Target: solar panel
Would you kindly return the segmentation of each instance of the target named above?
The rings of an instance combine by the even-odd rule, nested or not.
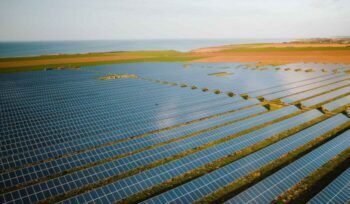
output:
[[[251,187],[229,200],[227,203],[269,203],[279,195],[297,183],[311,173],[320,167],[335,156],[350,146],[350,131],[347,131],[321,146],[311,152],[285,167]]]
[[[183,69],[183,63],[134,63],[132,64],[109,65],[73,70],[56,70],[0,74],[0,136],[1,140],[0,157],[0,203],[32,203],[71,193],[64,202],[116,202],[189,172],[253,145],[270,137],[320,116],[331,117],[332,113],[323,114],[317,110],[301,110],[294,106],[277,107],[271,110],[264,108],[265,103],[253,97],[246,99],[238,95],[249,92],[249,96],[268,94],[272,97],[282,97],[320,86],[329,87],[331,83],[350,78],[344,74],[281,72],[274,70],[259,71],[246,69],[234,69],[243,63],[193,64],[190,69]],[[338,115],[260,150],[156,197],[152,201],[164,201],[163,197],[168,201],[195,201],[301,145],[348,119],[343,115]],[[97,80],[98,77],[114,73],[138,75],[140,79]],[[232,72],[229,76],[222,77],[208,76],[208,74],[221,71]],[[286,116],[292,117],[273,123],[269,122]],[[228,97],[226,91],[232,92],[238,96]],[[219,89],[222,94],[213,94],[214,89]],[[339,99],[337,105],[347,103]],[[209,88],[206,93],[201,90],[205,87]],[[199,89],[190,89],[193,84]],[[183,82],[188,87],[180,87]],[[177,85],[171,85],[174,81]]]
[[[312,204],[325,203],[348,203],[350,199],[350,168],[346,170],[339,176],[308,202],[308,203]]]
[[[255,97],[259,96],[263,96],[271,94],[276,92],[280,92],[293,88],[306,85],[309,84],[316,83],[322,81],[337,78],[340,76],[335,76],[332,74],[328,74],[330,75],[323,75],[315,77],[305,79],[289,83],[285,84],[281,84],[277,86],[269,87],[271,88],[260,89],[254,90],[248,93],[250,95]]]
[[[308,100],[302,102],[303,105],[308,107],[311,106],[315,105],[328,100],[350,92],[350,86],[347,87],[343,88],[342,88],[335,91],[329,92],[331,93],[324,94],[314,98],[312,98]]]
[[[146,200],[145,203],[191,203],[215,191],[245,175],[251,172],[276,159],[294,149],[314,139],[328,131],[349,120],[348,118],[341,114],[340,114],[324,121],[291,136],[252,154],[245,157],[219,169],[194,180],[157,196]],[[314,114],[316,116],[321,115],[315,111],[310,111],[300,116],[301,117]]]
[[[350,104],[350,95],[348,96],[346,96],[342,98],[340,98],[336,100],[331,102],[324,105],[322,106],[325,108],[330,111],[332,111],[338,108],[343,106],[348,105]]]
[[[104,179],[114,174],[118,174],[126,172],[136,168],[186,150],[226,136],[233,133],[241,131],[247,128],[252,127],[275,118],[278,118],[291,113],[298,109],[292,106],[291,106],[259,116],[253,118],[230,126],[204,133],[193,138],[186,139],[153,149],[113,161],[107,163],[70,174],[35,185],[29,186],[24,189],[34,191],[35,188],[43,185],[48,186],[55,184],[53,188],[38,193],[44,194],[42,197],[55,195],[60,192],[54,189],[59,188],[64,184],[66,189],[74,189],[78,187]],[[228,153],[228,150],[219,154],[212,154],[209,158],[207,152],[200,152],[175,161],[144,172],[117,182],[118,185],[125,182],[132,183],[129,179],[137,180],[141,181],[141,178],[147,178],[152,171],[152,175],[159,171],[159,169],[163,169],[162,172],[165,172],[165,168],[170,172],[177,173],[178,171],[173,167],[185,162],[187,169],[195,168],[199,165],[219,157]],[[28,196],[31,202],[38,202],[37,197],[34,193],[33,195]],[[191,162],[195,158],[199,161],[195,163]],[[75,181],[70,183],[65,182],[67,180]],[[16,191],[8,193],[11,194],[17,193]],[[203,157],[208,159],[204,159],[200,160],[198,159]],[[184,167],[181,172],[187,170]],[[215,146],[219,150],[220,150],[219,146]],[[168,176],[171,175],[169,172]]]
[[[58,155],[72,151],[76,151],[91,145],[94,146],[108,142],[114,141],[118,139],[121,139],[140,134],[141,133],[133,131],[135,126],[128,127],[127,125],[127,129],[117,130],[106,134],[106,132],[102,131],[97,134],[91,134],[86,131],[81,133],[79,132],[75,134],[81,134],[83,138],[80,140],[66,141],[57,145],[45,147],[41,149],[36,151],[32,150],[29,157],[30,162],[41,160],[51,157],[54,155]],[[220,112],[232,110],[244,107],[250,105],[258,104],[257,100],[251,100],[247,101],[243,101],[238,103],[233,103],[227,106],[220,107],[213,110],[214,111],[208,111],[212,114]],[[22,153],[17,154],[19,155],[13,155],[2,160],[2,164],[7,165],[8,163],[12,163],[11,167],[12,165],[18,165],[18,161],[22,159],[21,164],[29,162],[23,160]],[[198,118],[206,116],[204,111],[205,116],[201,114],[197,115],[192,113],[190,116],[186,116],[186,119],[181,121],[187,121],[194,118]],[[160,127],[159,121],[153,128],[153,129],[157,128],[158,130]],[[150,125],[146,123],[141,125],[148,127],[147,130],[151,131],[149,127]],[[89,135],[92,140],[86,140]],[[181,119],[181,117],[177,117],[177,121]],[[169,126],[172,124],[168,124],[165,126]],[[29,158],[27,154],[25,158]],[[146,132],[145,130],[142,132]]]
[[[88,165],[90,163],[110,158],[114,155],[126,154],[136,150],[175,138],[193,133],[202,129],[209,128],[224,123],[246,117],[253,114],[266,111],[266,109],[260,106],[257,106],[252,108],[236,112],[235,113],[220,117],[185,126],[169,131],[157,133],[144,137],[119,143],[96,149],[91,149],[90,151],[72,155],[68,155],[62,158],[40,163],[36,165],[31,165],[30,167],[22,168],[16,171],[0,174],[1,181],[0,187],[10,187],[18,184],[19,180],[26,182],[57,173],[84,165]],[[30,173],[32,168],[41,169],[35,174]],[[10,175],[14,173],[16,177],[11,178]]]
[[[327,86],[314,89],[294,95],[287,97],[282,99],[282,101],[288,103],[292,103],[306,98],[309,97],[326,92],[342,86],[350,85],[350,81],[348,80],[344,81],[343,81],[333,84]]]
[[[136,185],[143,190],[153,185],[155,185],[182,174],[190,170],[203,165],[206,163],[222,157],[233,152],[244,148],[272,135],[274,131],[290,128],[307,120],[312,116],[306,117],[307,113],[297,119],[284,121],[272,127],[279,129],[277,130],[265,128],[254,132],[250,134],[237,138],[194,154],[172,162],[163,165],[141,173],[102,187],[95,190],[100,192],[99,198],[114,196],[116,200],[120,200],[137,192],[134,188],[132,180],[137,181]],[[69,201],[76,201],[82,198],[87,200],[91,197],[90,193],[95,193],[91,191],[68,200]],[[110,189],[114,189],[111,193]]]
[[[285,97],[289,95],[296,94],[300,92],[308,91],[310,90],[319,88],[323,86],[324,87],[327,89],[327,86],[333,83],[337,83],[338,82],[346,79],[350,79],[350,77],[342,75],[341,76],[337,76],[329,79],[322,80],[315,82],[309,84],[296,86],[295,88],[290,88],[282,91],[271,93],[273,94],[264,95],[264,97],[268,100],[273,100],[278,98]]]

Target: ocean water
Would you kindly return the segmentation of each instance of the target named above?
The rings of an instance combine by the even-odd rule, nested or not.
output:
[[[84,41],[64,41],[30,42],[0,42],[0,58],[12,57],[31,56],[43,55],[64,54],[84,53],[95,52],[122,51],[145,50],[168,50],[187,51],[198,48],[231,44],[252,43],[282,42],[291,40],[289,39],[162,39],[160,40],[106,40]]]

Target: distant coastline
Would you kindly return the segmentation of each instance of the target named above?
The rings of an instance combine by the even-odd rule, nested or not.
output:
[[[166,39],[124,40],[102,40],[80,41],[54,41],[12,42],[0,42],[0,58],[19,57],[29,57],[47,55],[74,54],[79,54],[94,53],[107,52],[130,51],[138,51],[142,50],[146,51],[157,50],[173,50],[181,52],[187,52],[191,50],[206,47],[219,46],[231,44],[272,43],[277,42],[289,41],[293,39],[282,39],[276,38],[277,39],[270,38],[272,39]]]
[[[47,69],[77,68],[85,66],[92,66],[108,64],[133,63],[144,62],[242,62],[255,62],[257,66],[273,65],[279,65],[303,62],[339,64],[350,64],[350,44],[346,41],[336,41],[322,40],[318,39],[317,41],[296,41],[272,43],[253,43],[231,44],[220,46],[210,46],[183,52],[172,50],[127,51],[100,52],[81,54],[70,54],[48,55],[29,57],[13,57],[0,59],[0,72],[11,72]]]

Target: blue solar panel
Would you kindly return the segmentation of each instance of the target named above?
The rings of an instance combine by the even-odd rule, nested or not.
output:
[[[21,140],[19,141],[25,143],[23,140],[27,138],[27,140],[34,139],[29,136],[30,132],[43,131],[42,129],[46,130],[46,135],[50,133],[57,133],[53,130],[49,131],[51,128],[59,130],[65,127],[67,128],[79,125],[104,124],[108,122],[112,123],[111,119],[118,121],[118,124],[130,124],[134,120],[142,121],[160,118],[158,115],[164,115],[162,118],[169,118],[169,114],[165,115],[163,113],[169,113],[169,107],[173,109],[170,113],[175,114],[181,114],[181,110],[178,110],[179,106],[172,107],[168,105],[164,107],[161,102],[155,102],[157,98],[153,98],[150,103],[151,107],[145,106],[147,107],[141,106],[141,110],[137,105],[130,108],[130,102],[128,102],[123,105],[113,99],[110,103],[106,103],[106,100],[100,100],[101,106],[97,106],[99,103],[84,103],[84,99],[78,104],[79,108],[74,106],[73,108],[52,110],[47,111],[40,106],[28,112],[28,108],[18,113],[25,116],[22,121],[16,116],[14,121],[11,121],[7,114],[3,115],[4,118],[7,118],[6,125],[12,127],[12,131],[12,135],[9,129],[3,135],[6,140],[7,144],[15,143],[16,138]],[[203,95],[200,99],[193,100],[189,93],[184,99],[175,92],[176,97],[172,96],[173,101],[170,105],[176,101],[175,105],[185,99],[188,101],[195,102],[197,107],[201,107],[201,99],[205,105],[202,109],[207,109],[208,107],[205,102],[208,94]],[[236,96],[235,99],[228,100],[220,103],[216,102],[218,106],[223,105],[227,107],[232,101],[243,100]],[[63,138],[65,135],[60,134],[56,140]],[[43,111],[43,114],[38,113],[37,109]],[[15,124],[22,125],[13,129]],[[160,108],[165,108],[165,111],[159,111]],[[67,129],[64,134],[66,134],[71,129]],[[65,120],[58,120],[61,116]],[[221,96],[215,100],[220,101]],[[11,111],[10,114],[13,115],[15,111]],[[21,135],[21,126],[22,126],[23,133]],[[148,101],[143,101],[145,105]],[[80,105],[88,105],[88,107],[82,106]],[[184,107],[189,113],[188,108]],[[2,127],[6,130],[3,123]],[[35,120],[39,117],[39,121]],[[90,119],[94,117],[94,121]],[[153,110],[153,113],[148,111]],[[49,125],[46,121],[50,122]]]
[[[268,100],[272,100],[283,97],[287,97],[288,95],[297,94],[297,93],[306,91],[310,92],[314,90],[315,89],[325,90],[329,89],[328,86],[329,85],[333,83],[336,83],[346,79],[349,80],[350,78],[349,76],[348,76],[340,75],[342,76],[337,76],[332,78],[319,81],[311,83],[305,85],[301,85],[281,91],[273,93],[273,94],[264,95],[264,97]]]
[[[299,159],[283,168],[277,172],[270,176],[264,179],[260,182],[244,191],[238,195],[229,200],[227,203],[269,203],[279,195],[297,183],[311,173],[320,167],[329,160],[350,146],[350,131],[347,131],[328,142]]]
[[[346,116],[340,114],[311,127],[282,140],[259,151],[245,157],[219,169],[183,185],[168,191],[158,196],[146,200],[145,203],[191,203],[213,192],[226,185],[251,172],[276,159],[294,149],[310,141],[349,120]],[[318,116],[321,114],[314,110],[303,114],[299,117],[303,117],[307,115],[313,115]]]
[[[222,157],[235,151],[242,149],[274,134],[274,132],[280,130],[285,130],[310,119],[311,116],[304,115],[299,117],[284,121],[273,126],[275,129],[266,128],[258,130],[246,135],[215,146],[175,161],[163,165],[116,182],[97,189],[96,191],[100,192],[99,197],[100,198],[112,196],[117,200],[124,198],[133,194],[143,189],[143,190],[150,187],[182,174],[190,170],[203,165],[209,162]],[[82,198],[85,199],[89,199],[94,191],[91,191],[73,198],[68,201],[76,201]],[[137,181],[136,185],[138,186],[138,190],[134,189],[135,186],[131,185],[133,180]],[[264,118],[273,116],[272,112],[270,116],[264,115],[258,121]],[[288,106],[289,111],[294,111],[294,108],[289,108]],[[112,188],[114,191],[110,192]],[[281,112],[276,114],[281,114]],[[151,178],[153,179],[146,179]]]
[[[270,120],[274,118],[278,118],[291,113],[297,110],[297,108],[291,106],[259,116],[222,128],[201,134],[193,138],[186,139],[163,146],[110,162],[84,170],[76,172],[32,186],[26,187],[32,191],[38,186],[49,186],[55,183],[54,187],[40,193],[46,195],[51,195],[59,192],[53,189],[59,188],[63,185],[68,189],[74,189],[78,187],[104,179],[115,174],[119,174],[136,168],[183,151],[192,148],[205,144],[209,142],[243,130],[247,128],[252,127]],[[133,183],[128,179],[136,179],[140,181],[148,174],[154,174],[160,170],[157,169],[163,169],[162,172],[166,170],[174,174],[166,174],[169,176],[177,173],[177,169],[174,169],[174,166],[179,165],[185,161],[187,168],[181,169],[181,172],[195,167],[209,161],[206,159],[199,160],[202,157],[213,160],[223,155],[228,154],[228,150],[224,151],[219,154],[213,154],[208,158],[207,152],[211,150],[210,148],[209,150],[197,153],[181,159],[158,167],[153,169],[119,181],[121,182],[128,181],[129,183]],[[38,201],[36,194],[28,196],[31,201],[34,202]],[[249,139],[249,144],[247,141],[245,145],[240,145],[237,147],[248,145],[253,142],[251,139],[247,138],[245,140]],[[195,157],[198,162],[194,163],[191,162]],[[75,180],[71,183],[67,183],[66,180]],[[220,150],[220,146],[216,146],[214,147]],[[15,191],[9,193],[12,194],[17,192]],[[304,117],[304,121],[309,118]],[[118,181],[116,185],[121,185]],[[50,191],[51,193],[46,193],[46,191]],[[235,146],[229,146],[233,148]]]
[[[286,84],[282,84],[277,86],[269,87],[271,88],[259,89],[255,90],[248,93],[250,95],[254,97],[260,96],[264,96],[277,92],[281,92],[291,89],[289,88],[293,88],[307,85],[309,84],[321,82],[325,80],[329,80],[332,79],[337,78],[340,76],[335,76],[332,74],[328,74],[330,75],[324,75],[306,79],[301,80],[294,82],[293,82]]]
[[[139,135],[134,130],[135,126],[128,126],[123,129],[110,132],[105,132],[103,131],[97,134],[91,134],[86,132],[80,133],[84,136],[84,138],[71,141],[66,141],[57,145],[50,146],[34,151],[24,153],[20,153],[17,155],[12,155],[6,158],[2,159],[2,164],[8,166],[17,166],[20,164],[30,163],[31,162],[41,160],[72,151],[76,151],[89,147],[94,146],[105,143],[114,141],[132,136]],[[224,106],[217,108],[213,109],[212,111],[208,110],[210,114],[218,113],[232,110],[244,107],[250,105],[258,104],[258,100],[248,100],[250,101],[243,100],[245,101],[229,104],[228,106]],[[203,113],[191,114],[192,115],[182,116],[186,118],[181,121],[189,121],[187,120],[203,117],[208,115],[205,110]],[[152,129],[157,129],[161,127],[159,123],[161,123],[159,120]],[[147,130],[152,131],[149,129],[150,125],[146,123],[140,125],[147,127]],[[177,116],[177,119],[171,119],[174,121],[179,120],[182,118]],[[89,136],[92,138],[89,140],[85,139]],[[172,124],[165,124],[165,126],[169,126]],[[25,155],[25,157],[22,156]]]
[[[79,138],[79,134],[75,133],[77,129],[84,129],[84,132],[92,134],[105,133],[118,129],[125,134],[129,130],[133,130],[133,134],[139,134],[170,125],[169,121],[176,123],[182,123],[196,118],[197,117],[203,117],[208,115],[226,111],[231,109],[231,107],[235,105],[227,101],[226,104],[221,103],[217,103],[218,108],[208,109],[208,107],[202,107],[203,110],[196,111],[192,110],[187,112],[181,112],[187,110],[186,108],[172,113],[172,116],[166,115],[160,117],[161,114],[151,113],[147,114],[143,112],[140,113],[138,110],[133,110],[132,115],[128,114],[121,114],[108,109],[103,112],[99,116],[95,115],[90,115],[91,111],[85,113],[89,115],[87,118],[71,118],[62,122],[53,122],[51,126],[44,123],[43,125],[35,126],[28,125],[27,127],[22,129],[18,128],[13,134],[7,134],[4,139],[6,143],[5,149],[0,152],[5,156],[16,153],[21,149],[22,152],[28,149],[32,149],[39,148],[46,145],[51,145],[61,141],[65,141]],[[33,139],[31,135],[40,131],[43,134],[51,136],[37,137]],[[132,125],[133,125],[133,129],[129,128],[125,128]],[[171,118],[176,116],[180,116],[175,119]],[[141,125],[141,130],[136,128]],[[182,116],[186,119],[181,120]],[[155,125],[154,120],[158,121]],[[42,140],[43,137],[48,140]],[[197,108],[201,108],[199,104]],[[81,112],[79,115],[83,116]],[[46,130],[48,131],[42,131],[42,129]]]
[[[308,202],[308,203],[312,204],[325,203],[330,203],[345,204],[349,202],[350,200],[350,168],[346,170],[339,176]]]
[[[308,107],[311,106],[315,105],[328,100],[339,96],[345,94],[349,94],[350,92],[350,86],[347,86],[347,87],[339,89],[335,91],[329,92],[331,93],[324,94],[314,98],[312,98],[308,100],[302,102],[303,105]]]
[[[340,107],[345,106],[350,104],[350,95],[349,95],[331,102],[324,105],[322,106],[325,108],[330,111],[332,111]]]
[[[40,201],[75,190],[111,177],[126,173],[133,174],[105,183],[100,183],[89,191],[77,194],[64,202],[98,201],[103,202],[114,202],[139,192],[250,146],[288,129],[294,127],[321,115],[320,111],[312,110],[274,124],[269,123],[272,120],[300,111],[296,106],[289,106],[268,112],[256,98],[244,99],[239,96],[229,97],[225,94],[214,94],[212,90],[231,91],[236,94],[247,93],[251,96],[257,95],[284,96],[350,78],[344,74],[339,75],[314,73],[278,72],[272,69],[261,72],[245,69],[234,69],[243,63],[192,64],[190,69],[183,69],[183,63],[129,63],[131,64],[109,65],[73,70],[56,70],[0,74],[0,136],[1,140],[0,157],[0,203],[11,202],[30,203]],[[209,179],[200,184],[193,180],[195,187],[178,186],[189,192],[195,200],[222,186],[268,162],[329,129],[335,124],[322,123],[313,127],[315,134],[304,135],[305,131],[288,138],[230,164],[203,177]],[[127,73],[139,75],[139,79],[97,80],[98,77],[114,73]],[[204,148],[200,151],[193,151],[207,144],[227,137],[234,136],[225,142]],[[155,79],[189,85],[185,88],[144,79],[147,78]],[[234,72],[231,76],[220,77],[210,76],[208,74],[221,71]],[[265,127],[243,135],[243,131],[265,123],[269,124]],[[136,175],[130,171],[160,161],[155,167],[142,169]],[[207,129],[228,122],[223,128]],[[341,115],[328,120],[342,120],[345,116]],[[189,150],[193,150],[185,156],[180,154]],[[191,85],[195,85],[199,89],[191,90]],[[219,181],[212,180],[217,173]],[[210,89],[206,92],[201,91],[205,87]],[[225,169],[230,172],[220,175]],[[246,164],[245,168],[235,168]]]
[[[51,161],[45,162],[18,170],[13,172],[9,172],[0,174],[1,181],[0,186],[1,188],[15,186],[19,181],[26,182],[37,179],[41,177],[48,176],[52,174],[61,172],[69,169],[112,157],[112,156],[127,153],[149,146],[181,136],[190,134],[197,131],[234,120],[246,117],[253,114],[266,111],[266,109],[260,106],[257,106],[250,109],[247,109],[224,116],[181,127],[173,130],[154,134],[138,139],[130,140],[101,148],[78,154]],[[35,174],[30,173],[32,168],[38,169]],[[16,177],[11,178],[9,175],[15,173]]]
[[[348,80],[344,80],[346,81],[343,81],[333,84],[323,87],[316,88],[309,91],[304,92],[294,95],[282,99],[283,102],[290,103],[298,101],[306,98],[309,97],[329,91],[336,88],[348,85],[350,85],[350,81]]]

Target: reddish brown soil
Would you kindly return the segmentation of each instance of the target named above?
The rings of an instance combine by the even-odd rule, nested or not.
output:
[[[304,62],[327,63],[339,63],[350,64],[350,51],[308,51],[278,52],[253,52],[221,53],[212,53],[207,57],[193,61],[198,62],[244,62],[259,61],[267,63],[285,63]]]

